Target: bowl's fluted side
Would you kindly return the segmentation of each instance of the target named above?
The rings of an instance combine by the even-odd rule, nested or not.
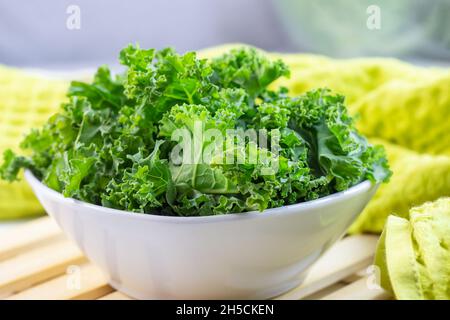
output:
[[[181,218],[154,216],[123,212],[92,205],[64,197],[40,183],[31,173],[27,172],[26,177],[46,211],[54,218],[69,237],[74,240],[84,253],[109,276],[110,282],[116,288],[136,298],[207,299],[221,298],[246,299],[266,298],[277,295],[300,284],[308,268],[332,244],[341,236],[371,198],[377,187],[365,182],[346,192],[317,201],[274,209],[261,213],[239,214],[217,217]]]

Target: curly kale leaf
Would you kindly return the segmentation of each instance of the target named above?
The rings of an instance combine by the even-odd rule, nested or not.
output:
[[[270,61],[264,55],[253,48],[249,47],[245,47],[238,49],[234,49],[220,57],[213,60],[212,64],[213,74],[210,80],[217,85],[224,88],[242,88],[249,94],[249,102],[261,95],[266,91],[268,86],[277,79],[283,76],[289,76],[290,72],[287,66],[283,61],[279,60]]]
[[[119,59],[126,69],[123,74],[113,76],[105,65],[100,67],[91,83],[72,82],[68,94],[68,102],[62,104],[61,111],[51,117],[42,128],[30,132],[21,145],[28,156],[18,155],[7,149],[0,171],[1,178],[11,181],[16,180],[21,168],[30,169],[44,184],[66,196],[108,207],[143,213],[188,216],[224,214],[266,209],[311,200],[346,189],[364,180],[376,182],[387,181],[391,173],[382,147],[370,145],[357,131],[346,109],[344,98],[325,89],[317,89],[297,97],[289,97],[286,87],[272,91],[269,87],[279,77],[290,75],[287,66],[280,60],[271,60],[255,49],[246,47],[233,50],[211,61],[200,59],[192,52],[180,55],[170,48],[158,51],[153,49],[146,50],[130,45],[122,50]],[[179,148],[182,142],[188,142],[184,148]]]

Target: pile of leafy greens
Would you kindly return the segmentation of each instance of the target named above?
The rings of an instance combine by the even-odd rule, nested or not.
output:
[[[199,59],[193,51],[181,56],[171,49],[145,50],[130,45],[120,52],[120,62],[127,68],[123,74],[113,76],[105,65],[99,68],[92,83],[72,82],[68,94],[69,100],[41,129],[32,131],[20,145],[30,156],[21,156],[6,150],[0,173],[3,179],[14,181],[22,168],[28,168],[46,185],[66,196],[103,206],[137,212],[162,215],[201,216],[244,212],[282,206],[311,200],[344,190],[367,179],[373,182],[387,181],[390,173],[382,146],[371,146],[356,130],[344,104],[344,97],[321,88],[293,98],[289,97],[286,88],[271,90],[267,87],[279,77],[290,75],[287,67],[281,60],[271,61],[254,48],[245,47],[233,50],[212,60]],[[175,131],[183,128],[193,133],[194,121],[200,121],[203,129],[212,128],[224,133],[231,128],[265,130],[269,137],[275,128],[278,136],[277,170],[267,173],[262,170],[268,161],[224,163],[216,160],[217,154],[209,162],[193,163],[176,163],[170,159],[176,143],[171,138]],[[271,148],[245,142],[223,152],[244,153],[253,147],[258,156],[265,154],[271,159]],[[200,151],[209,146],[204,142]]]

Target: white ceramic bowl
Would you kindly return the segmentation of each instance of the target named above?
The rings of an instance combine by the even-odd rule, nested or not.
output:
[[[345,191],[312,201],[259,212],[203,217],[174,217],[140,214],[107,208],[67,198],[42,184],[31,172],[27,171],[25,176],[43,206],[70,238],[74,240],[87,257],[107,274],[111,285],[117,289],[133,297],[143,299],[260,299],[276,296],[300,284],[312,264],[335,242],[339,239],[372,197],[377,187],[366,181]]]

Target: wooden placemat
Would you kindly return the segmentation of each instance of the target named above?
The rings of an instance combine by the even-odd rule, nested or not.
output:
[[[98,268],[87,260],[79,249],[67,239],[53,220],[47,216],[24,224],[10,231],[0,235],[0,299],[117,299],[132,299],[109,286],[106,278]],[[370,235],[358,235],[344,238],[331,248],[312,268],[304,283],[300,286],[274,299],[360,299],[369,300],[390,298],[389,294],[377,287],[374,270],[371,266],[378,236]]]

